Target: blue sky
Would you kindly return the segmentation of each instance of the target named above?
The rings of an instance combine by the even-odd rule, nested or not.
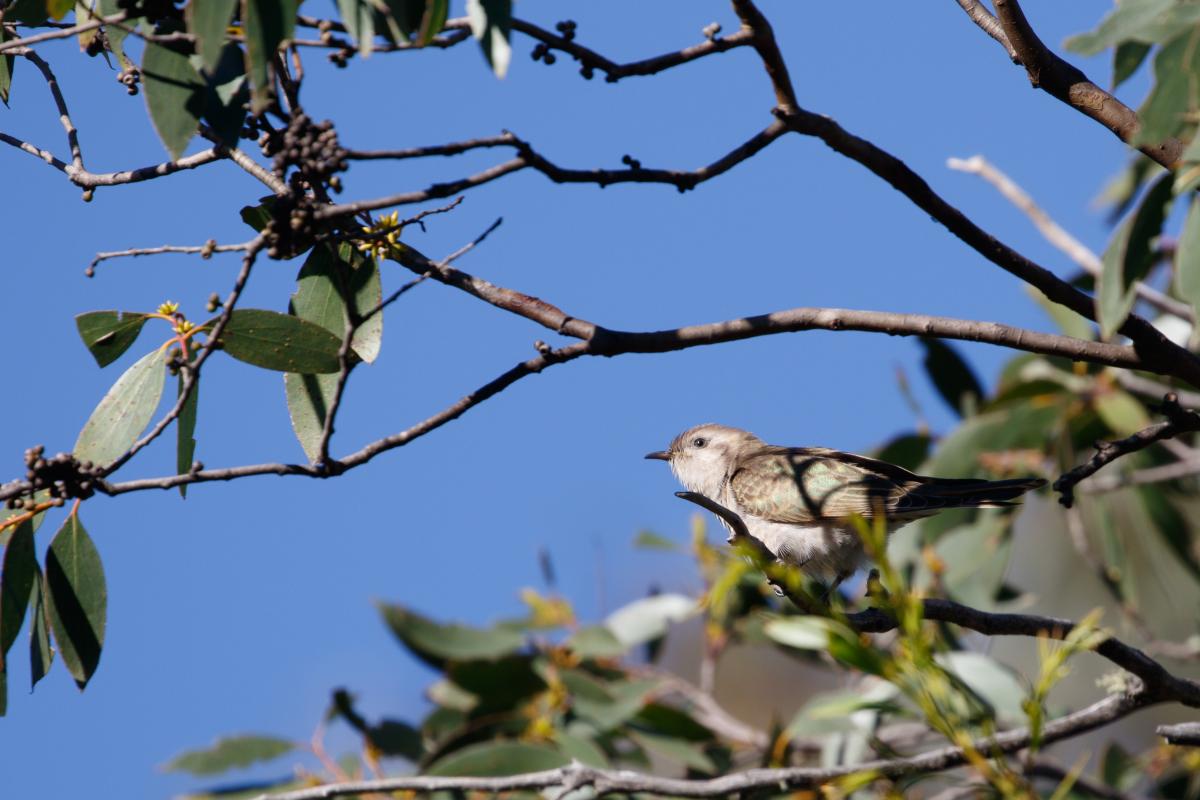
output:
[[[429,674],[396,648],[371,606],[376,598],[409,605],[431,615],[481,623],[519,610],[519,587],[540,585],[536,551],[550,551],[564,592],[592,619],[643,593],[648,585],[692,589],[689,569],[630,548],[641,527],[683,539],[690,515],[665,467],[640,458],[692,424],[717,421],[749,428],[771,441],[865,451],[915,423],[893,377],[903,367],[935,429],[953,422],[922,374],[915,340],[813,331],[664,355],[578,361],[528,379],[430,436],[331,482],[268,478],[194,487],[185,503],[168,491],[88,500],[81,513],[104,559],[110,591],[108,635],[99,673],[81,696],[59,664],[32,695],[21,638],[10,675],[9,717],[0,722],[1,789],[63,798],[105,785],[133,797],[170,795],[198,784],[155,769],[174,754],[229,732],[268,732],[306,740],[336,686],[348,686],[371,715],[416,716]],[[924,312],[1051,329],[1018,282],[964,246],[875,177],[816,142],[792,136],[692,193],[659,186],[557,186],[535,172],[519,173],[477,190],[410,241],[432,257],[449,253],[503,215],[505,224],[459,266],[609,327],[655,329],[807,305]],[[1063,275],[1070,266],[984,183],[945,168],[946,157],[983,154],[1021,183],[1068,229],[1099,250],[1108,234],[1093,198],[1126,157],[1110,133],[1029,86],[1024,74],[950,2],[876,5],[765,1],[803,106],[824,113],[902,158],[983,227]],[[25,446],[65,451],[110,383],[161,334],[151,329],[123,360],[100,371],[75,335],[74,314],[104,308],[149,310],[169,298],[197,318],[210,291],[227,291],[237,259],[171,256],[108,263],[89,281],[82,272],[95,250],[248,238],[236,211],[265,191],[228,163],[136,186],[99,191],[90,205],[56,171],[5,147],[4,284],[0,305],[8,342],[0,478],[15,477]],[[471,42],[447,52],[372,56],[339,72],[310,54],[303,101],[311,117],[336,119],[343,144],[357,148],[415,146],[513,130],[562,166],[617,166],[626,152],[648,166],[691,168],[711,161],[767,124],[773,97],[754,52],[738,49],[649,78],[584,82],[566,56],[550,67],[529,60],[530,41],[516,36],[511,74],[497,82]],[[388,310],[381,359],[354,374],[334,448],[342,453],[422,419],[531,354],[546,331],[438,284],[421,286]],[[304,458],[287,422],[280,376],[217,357],[205,368],[196,453],[209,467]],[[110,70],[68,42],[44,49],[67,95],[91,170],[138,167],[165,158],[138,97],[128,98]],[[622,61],[692,44],[708,22],[737,23],[723,2],[573,3],[521,0],[517,14],[547,26],[566,16],[578,21],[578,40]],[[457,178],[508,156],[484,152],[425,162],[355,164],[345,177],[348,198],[366,198]],[[0,111],[0,129],[65,154],[65,144],[45,86],[28,63],[18,63],[10,109]],[[1049,44],[1094,25],[1110,4],[1091,0],[1037,7],[1032,20]],[[284,311],[299,263],[261,262],[242,305]],[[122,476],[165,474],[174,468],[170,443],[165,440],[130,464]],[[962,347],[988,381],[1009,355],[1005,350]],[[384,265],[385,288],[407,280],[396,265]],[[1103,59],[1084,64],[1098,84],[1108,82]],[[306,13],[325,13],[333,4],[308,0]],[[50,519],[38,538],[43,547],[58,520]]]

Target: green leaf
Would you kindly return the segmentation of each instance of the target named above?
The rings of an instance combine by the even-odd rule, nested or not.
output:
[[[274,70],[273,61],[280,46],[292,36],[298,4],[297,0],[243,0],[242,18],[244,22],[246,49],[247,73],[250,77],[252,94],[251,109],[253,113],[258,114],[267,107],[274,92]]]
[[[1179,240],[1176,258],[1175,282],[1181,297],[1200,313],[1200,201],[1193,200],[1189,208]]]
[[[958,679],[980,698],[986,701],[999,721],[1011,725],[1016,725],[1024,721],[1026,716],[1022,706],[1026,696],[1026,691],[1012,670],[987,656],[976,652],[957,651],[941,653],[935,656],[936,662]]]
[[[1170,28],[1175,21],[1171,18],[1172,7],[1177,5],[1175,0],[1123,0],[1101,22],[1095,31],[1069,38],[1065,44],[1068,49],[1085,56],[1094,55],[1123,41],[1133,39],[1149,43],[1159,41],[1165,27]]]
[[[46,0],[14,0],[5,10],[4,22],[9,23],[17,22],[37,26],[43,25],[48,19],[48,8]]]
[[[1150,94],[1138,112],[1142,124],[1131,144],[1135,146],[1156,144],[1170,137],[1178,135],[1200,106],[1200,26],[1195,26],[1161,46],[1154,60],[1155,84]]]
[[[1172,174],[1168,172],[1160,176],[1150,188],[1132,217],[1121,225],[1102,257],[1102,272],[1096,299],[1096,309],[1103,339],[1111,337],[1125,321],[1133,307],[1135,299],[1134,284],[1145,277],[1156,258],[1152,242],[1161,233],[1164,221],[1172,202]]]
[[[560,670],[560,677],[572,695],[572,707],[575,713],[602,731],[612,730],[633,718],[649,702],[651,694],[659,685],[659,680],[619,681],[605,684],[584,671],[576,669]]]
[[[1143,62],[1151,50],[1151,44],[1129,40],[1122,42],[1114,49],[1112,90],[1114,90],[1132,76]]]
[[[10,94],[13,71],[15,64],[15,57],[10,53],[6,53],[0,60],[0,102],[3,102],[8,107]],[[13,38],[13,37],[4,26],[0,26],[0,44]]]
[[[433,776],[503,776],[554,769],[568,764],[571,759],[556,749],[546,745],[512,741],[489,741],[466,746],[448,754],[435,762],[424,773]]]
[[[258,735],[240,735],[217,739],[211,747],[182,753],[162,767],[166,771],[185,772],[198,776],[216,775],[235,769],[244,768],[253,764],[272,760],[297,749],[295,743],[278,737]]]
[[[215,65],[205,70],[203,76],[205,83],[203,118],[222,143],[234,147],[238,142],[247,112],[246,108],[250,93],[245,73],[244,57],[240,48],[235,43],[229,43],[224,46]],[[192,64],[198,73],[204,68],[200,56],[192,56]]]
[[[939,339],[926,337],[921,337],[919,341],[925,349],[924,366],[931,380],[941,396],[961,417],[970,415],[984,395],[982,386],[972,369],[951,345]]]
[[[970,523],[956,527],[939,536],[936,543],[936,554],[948,566],[942,580],[950,596],[963,603],[987,610],[996,606],[996,597],[1008,568],[1012,546],[1011,528],[1012,514],[987,512]],[[922,560],[921,570],[927,569]]]
[[[47,9],[47,13],[55,20],[61,20],[75,7],[75,0],[44,0]]]
[[[379,604],[379,608],[388,626],[401,642],[419,658],[439,668],[447,661],[464,661],[478,659],[496,659],[515,651],[524,645],[524,637],[520,632],[502,628],[481,629],[459,624],[440,624],[398,605]]]
[[[691,769],[706,774],[714,774],[717,770],[717,766],[700,745],[670,737],[648,733],[643,731],[631,731],[630,736],[636,743],[658,756],[680,763]]]
[[[308,374],[337,373],[340,339],[320,326],[302,320],[294,316],[258,309],[239,309],[233,311],[221,336],[222,347],[230,356],[258,367],[285,372],[295,372]]]
[[[479,41],[483,54],[498,78],[505,77],[511,58],[510,38],[512,15],[512,0],[467,0],[467,14],[472,33],[475,39]]]
[[[32,614],[31,618],[30,641],[31,689],[44,677],[52,664],[54,653],[51,643],[51,634],[48,613],[46,605],[45,580],[40,570],[35,575],[31,601]]]
[[[933,439],[926,433],[909,433],[899,435],[890,440],[875,451],[873,456],[879,459],[914,471],[927,459]]]
[[[666,736],[696,742],[710,742],[714,740],[713,732],[704,725],[697,721],[687,712],[678,708],[660,703],[652,702],[643,707],[635,717],[634,722],[638,726]]]
[[[425,753],[420,732],[412,726],[401,721],[385,719],[367,730],[367,735],[372,745],[384,755],[402,757],[414,763],[418,762]]]
[[[145,96],[150,117],[156,131],[173,159],[178,159],[198,129],[200,119],[204,112],[207,87],[190,62],[187,54],[168,45],[146,42],[141,71]],[[159,33],[175,32],[168,26],[160,26]]]
[[[675,552],[679,552],[681,548],[679,544],[668,538],[648,530],[639,531],[633,542],[634,546],[642,549],[659,550]]]
[[[1101,778],[1106,785],[1123,792],[1131,790],[1142,776],[1143,770],[1138,760],[1127,751],[1118,743],[1110,743],[1105,747],[1100,760],[1100,772]]]
[[[226,32],[238,4],[238,0],[192,0],[185,8],[188,31],[195,36],[197,52],[201,59],[205,70],[211,73],[218,63],[225,48]]]
[[[1040,448],[1054,436],[1054,424],[1062,413],[1062,407],[1057,403],[1035,403],[1027,401],[973,417],[960,424],[949,436],[942,439],[929,462],[922,469],[925,473],[950,477],[974,477],[988,475],[979,458],[984,454],[1015,449]]]
[[[589,626],[577,630],[565,643],[578,656],[585,659],[608,658],[619,658],[627,651],[626,646],[619,641],[608,628],[597,626]]]
[[[1115,387],[1110,387],[1094,395],[1093,405],[1099,417],[1113,432],[1121,436],[1128,436],[1150,425],[1150,419],[1143,405],[1127,392]]]
[[[554,740],[560,750],[566,757],[592,767],[603,769],[610,766],[609,759],[602,749],[590,739],[564,730],[554,730]]]
[[[324,428],[324,421],[335,392],[338,379],[336,374],[307,375],[288,372],[284,376],[285,396],[292,428],[309,462],[316,462],[320,455],[319,444]]]
[[[3,554],[2,566],[0,570],[0,667],[7,664],[7,655],[23,624],[34,586],[35,576],[39,571],[35,549],[33,525],[27,521],[16,525]]]
[[[274,196],[268,196],[261,199],[259,204],[254,206],[245,206],[240,209],[240,215],[243,221],[257,232],[261,232],[272,219],[272,210],[278,198]]]
[[[46,557],[45,575],[50,622],[64,662],[80,689],[84,688],[97,668],[105,636],[107,589],[99,554],[76,513],[71,513],[52,539]]]
[[[122,67],[129,67],[134,65],[124,52],[123,45],[125,39],[128,34],[125,30],[117,26],[106,26],[104,30],[112,51],[117,57]],[[122,10],[118,4],[118,0],[97,0],[95,9],[99,16],[104,17],[112,16]]]
[[[196,442],[194,435],[198,412],[199,380],[197,375],[190,393],[181,410],[176,422],[177,432],[177,447],[176,470],[179,475],[189,472],[194,461]],[[182,393],[183,385],[183,376],[181,372],[177,388],[177,397]],[[182,484],[178,487],[182,498],[186,496],[187,484]]]
[[[109,310],[89,312],[78,315],[75,319],[78,331],[80,336],[100,367],[106,366],[121,356],[136,340],[148,316],[140,313]]]
[[[374,24],[374,6],[365,0],[337,0],[337,4],[340,18],[352,40],[358,43],[359,53],[365,57],[372,52],[375,33]]]
[[[610,614],[603,624],[626,648],[649,642],[664,635],[670,623],[682,621],[696,613],[697,607],[694,599],[678,594],[660,594],[634,601]]]
[[[471,709],[476,714],[486,714],[514,709],[536,694],[548,688],[545,681],[535,670],[533,657],[526,655],[510,654],[494,660],[472,660],[455,663],[448,666],[446,675],[453,684],[479,698]]]
[[[1093,340],[1095,336],[1092,323],[1086,318],[1074,311],[1049,299],[1038,290],[1032,287],[1027,287],[1027,292],[1046,313],[1064,335],[1085,340]]]
[[[84,426],[73,449],[74,454],[78,460],[91,462],[96,465],[106,465],[125,453],[150,422],[159,403],[165,380],[166,352],[156,349],[135,362],[113,385],[95,409]]]
[[[315,246],[297,276],[298,287],[290,302],[291,313],[304,320],[324,327],[340,341],[344,338],[350,307],[357,320],[378,306],[383,296],[378,268],[374,259],[364,257],[348,244],[337,248],[323,244]],[[327,411],[335,393],[338,376],[289,373],[285,375],[285,393],[292,427],[309,460],[314,462],[319,456],[319,445]],[[357,328],[351,342],[355,355],[370,363],[377,357],[381,345],[383,314],[375,314]]]
[[[772,619],[766,623],[763,629],[766,635],[776,642],[795,649],[824,651],[829,644],[829,627],[824,619],[811,616],[793,616]]]
[[[1187,520],[1171,501],[1166,491],[1156,486],[1139,486],[1137,492],[1152,523],[1181,563],[1195,579],[1200,580],[1200,564],[1193,546],[1193,541]]]

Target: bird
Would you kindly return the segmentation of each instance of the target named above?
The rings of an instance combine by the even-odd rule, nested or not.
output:
[[[1044,485],[1046,480],[1034,477],[1005,480],[957,479],[923,476],[882,460],[822,447],[783,447],[768,444],[747,430],[711,423],[692,427],[675,437],[667,450],[648,453],[644,458],[668,462],[674,475],[689,491],[698,493],[736,513],[745,522],[748,532],[782,562],[798,566],[806,572],[833,578],[827,597],[865,561],[865,552],[852,517],[857,514],[872,523],[882,513],[888,535],[912,521],[952,508],[995,508],[1012,506],[1021,495]]]

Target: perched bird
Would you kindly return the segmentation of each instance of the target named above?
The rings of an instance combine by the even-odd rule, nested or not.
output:
[[[985,508],[1010,506],[1021,495],[1046,484],[1040,477],[995,481],[976,479],[945,479],[918,475],[898,466],[868,457],[819,447],[784,447],[769,445],[747,431],[716,424],[705,424],[688,429],[673,440],[668,450],[649,453],[645,458],[667,461],[681,484],[740,515],[750,533],[779,559],[810,571],[835,577],[830,591],[857,569],[864,557],[862,541],[849,517],[856,514],[871,522],[883,514],[889,534],[911,521],[952,508],[968,507]]]

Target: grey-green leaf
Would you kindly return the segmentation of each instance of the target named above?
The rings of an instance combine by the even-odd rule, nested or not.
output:
[[[196,441],[194,434],[198,414],[199,381],[197,377],[176,421],[177,433],[177,450],[176,469],[178,474],[183,474],[189,471],[193,462],[196,448]],[[177,399],[183,388],[183,376],[181,372],[177,388]],[[178,487],[182,497],[186,497],[187,484],[182,484]]]
[[[1157,40],[1153,38],[1142,38],[1152,33],[1152,29],[1162,16],[1175,4],[1175,0],[1125,0],[1115,6],[1114,10],[1103,19],[1095,31],[1070,37],[1065,44],[1068,49],[1086,56],[1094,55],[1123,41],[1135,38],[1151,42]]]
[[[603,624],[627,648],[648,642],[665,634],[670,623],[681,621],[697,611],[696,601],[684,595],[667,593],[640,599],[632,602],[610,614]]]
[[[1178,243],[1175,278],[1176,284],[1181,297],[1187,302],[1200,314],[1200,202],[1193,200],[1187,214]]]
[[[107,310],[88,312],[76,316],[75,320],[80,337],[95,359],[100,367],[104,367],[116,360],[135,342],[148,316],[140,313]]]
[[[374,6],[366,0],[337,0],[337,4],[340,18],[349,35],[358,45],[359,53],[365,57],[372,52],[375,33],[374,26]]]
[[[54,653],[51,643],[51,636],[48,612],[46,604],[45,579],[39,570],[35,575],[31,601],[30,653],[31,671],[31,690],[44,677],[52,664]]]
[[[149,115],[159,136],[173,159],[178,159],[196,132],[205,107],[206,85],[191,64],[187,55],[166,45],[147,42],[142,65],[142,78]]]
[[[2,565],[0,569],[0,666],[7,662],[7,654],[22,627],[32,594],[35,576],[38,571],[37,559],[35,551],[33,525],[28,520],[16,526],[4,551]]]
[[[157,349],[140,358],[113,385],[95,409],[83,428],[73,449],[74,455],[81,461],[90,461],[97,465],[108,464],[124,454],[150,422],[161,398],[166,374],[166,353]]]
[[[273,58],[281,44],[292,37],[298,5],[297,0],[243,0],[242,18],[244,23],[246,46],[247,74],[251,77],[252,111],[259,114],[266,107],[273,93],[274,82]]]
[[[961,416],[967,416],[975,410],[984,393],[981,383],[967,363],[951,345],[939,339],[922,336],[919,341],[925,349],[924,366],[931,380],[941,396]]]
[[[472,33],[475,39],[479,41],[483,54],[498,78],[505,77],[511,58],[510,38],[512,15],[512,0],[467,0],[467,14]]]
[[[382,299],[382,289],[378,267],[374,259],[365,257],[347,243],[336,248],[326,245],[315,246],[297,275],[297,289],[291,298],[290,309],[295,316],[323,327],[340,340],[344,337],[350,308],[356,321],[378,306]],[[380,350],[383,327],[383,315],[378,312],[357,327],[351,342],[355,354],[365,362],[374,362]]]
[[[1195,26],[1162,46],[1154,60],[1155,83],[1148,97],[1139,110],[1141,125],[1131,144],[1135,146],[1156,144],[1170,137],[1178,135],[1200,106],[1200,84],[1197,79],[1200,75],[1200,26]]]
[[[216,775],[233,769],[244,768],[256,763],[272,760],[297,749],[295,742],[276,737],[259,735],[240,735],[217,739],[211,747],[185,752],[175,757],[162,768],[167,771],[184,772],[199,776]]]
[[[379,603],[379,608],[390,629],[410,651],[427,662],[440,667],[447,661],[461,661],[481,659],[494,659],[515,651],[525,643],[521,632],[499,627],[486,629],[457,624],[438,623],[401,606]]]
[[[338,378],[337,374],[300,374],[288,372],[284,374],[285,393],[289,416],[294,433],[310,462],[315,462],[320,454],[319,442],[323,433],[327,411],[334,395]]]
[[[211,72],[218,63],[225,45],[226,33],[239,0],[193,0],[184,8],[189,32],[196,38],[197,50],[202,60],[205,70]]]
[[[627,648],[613,633],[603,626],[590,626],[579,629],[565,643],[577,655],[582,658],[618,658],[626,652]]]
[[[267,369],[308,374],[334,373],[338,371],[338,355],[341,340],[322,327],[290,315],[259,309],[240,309],[233,312],[221,336],[222,346],[229,355],[244,362]]]
[[[1136,297],[1133,285],[1145,277],[1156,257],[1153,247],[1154,239],[1160,234],[1173,199],[1171,172],[1161,174],[1148,191],[1134,214],[1120,226],[1102,257],[1102,272],[1096,298],[1097,313],[1103,338],[1108,338],[1120,328],[1132,309]]]
[[[513,741],[488,741],[466,746],[452,752],[437,761],[425,772],[433,776],[502,776],[541,771],[564,766],[570,761],[569,757],[552,747],[546,745]]]
[[[51,625],[64,662],[80,689],[84,688],[97,668],[105,636],[106,622],[107,589],[99,554],[77,514],[73,512],[67,519],[51,541],[46,557],[45,576]]]
[[[1112,85],[1114,90],[1134,74],[1151,50],[1151,45],[1141,42],[1131,40],[1122,42],[1114,49],[1113,64],[1113,76]]]
[[[10,94],[13,71],[15,64],[15,57],[10,53],[5,53],[0,60],[0,101],[8,106]],[[0,25],[0,44],[13,38],[6,28]]]

